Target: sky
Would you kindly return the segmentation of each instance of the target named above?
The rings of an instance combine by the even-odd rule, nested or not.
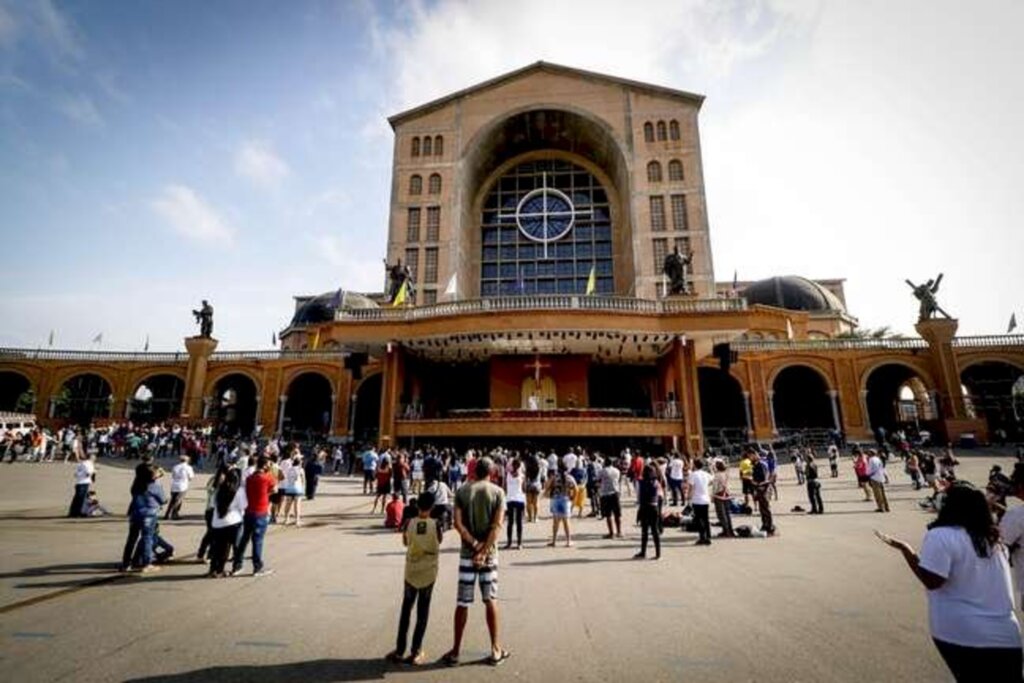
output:
[[[393,139],[385,117],[540,59],[700,93],[707,97],[700,116],[703,162],[716,276],[748,280],[784,274],[846,279],[847,306],[867,328],[885,325],[911,335],[918,305],[903,279],[917,282],[945,273],[938,300],[960,323],[960,334],[1004,334],[1012,312],[1024,324],[1024,137],[1017,128],[1024,119],[1024,3],[1013,0],[969,3],[941,0],[579,2],[451,0],[409,2],[137,1],[0,0],[0,236],[5,248],[0,280],[0,347],[47,347],[52,330],[55,348],[139,350],[180,350],[195,328],[190,311],[207,297],[216,309],[214,333],[223,349],[267,349],[294,312],[293,294],[382,289]]]

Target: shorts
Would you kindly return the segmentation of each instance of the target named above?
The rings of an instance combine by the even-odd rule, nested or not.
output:
[[[748,479],[742,479],[742,491],[744,495],[752,495],[755,493],[755,489],[754,485],[752,481]]]
[[[284,487],[281,491],[285,497],[294,498],[301,495],[301,491],[295,487]]]
[[[860,484],[868,483],[870,478],[866,475],[857,475],[857,479],[859,485]]]
[[[391,492],[391,485],[390,481],[386,483],[378,483],[376,490],[377,495],[389,495]]]
[[[279,504],[284,496],[283,491],[279,490],[269,495],[269,502],[273,504]]]
[[[457,595],[457,607],[467,607],[473,604],[475,596],[474,584],[479,584],[482,601],[486,603],[498,599],[498,581],[497,560],[480,567],[475,567],[471,558],[460,558]]]
[[[374,481],[375,475],[375,471],[368,469],[364,469],[363,473],[364,473],[364,482],[370,482]]]
[[[621,518],[621,508],[619,496],[616,492],[615,494],[606,495],[600,497],[600,503],[601,513],[603,517]]]
[[[570,509],[569,500],[568,496],[557,496],[551,499],[550,512],[554,518],[568,518]]]

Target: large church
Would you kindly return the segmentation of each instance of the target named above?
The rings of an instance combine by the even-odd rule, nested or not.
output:
[[[540,61],[390,117],[394,142],[386,260],[392,276],[381,292],[336,291],[296,298],[295,316],[280,334],[281,351],[217,354],[215,340],[187,339],[188,353],[169,358],[140,354],[47,357],[46,352],[9,350],[0,354],[0,409],[27,384],[34,411],[45,419],[142,417],[160,400],[159,416],[211,421],[244,430],[260,424],[265,433],[313,433],[386,444],[534,441],[617,444],[638,442],[696,452],[710,444],[838,430],[852,439],[870,439],[882,428],[914,427],[951,439],[1020,433],[1024,409],[1024,337],[956,337],[956,320],[926,316],[916,325],[920,339],[861,339],[844,299],[843,281],[781,276],[757,282],[716,281],[699,135],[700,95]],[[138,389],[159,374],[171,388],[151,390],[148,411]],[[87,389],[79,376],[95,375]]]

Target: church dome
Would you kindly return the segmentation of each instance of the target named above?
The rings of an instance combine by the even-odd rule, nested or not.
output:
[[[792,310],[815,312],[828,312],[845,313],[845,307],[835,294],[823,286],[811,280],[797,276],[777,276],[752,283],[741,294],[751,305],[758,304]]]
[[[377,308],[378,304],[371,298],[359,293],[335,290],[298,301],[295,313],[291,322],[291,326],[298,326],[324,323],[334,321],[337,310],[360,308]]]

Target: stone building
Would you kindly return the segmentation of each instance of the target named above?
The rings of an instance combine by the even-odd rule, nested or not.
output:
[[[616,444],[639,441],[697,451],[709,443],[839,430],[856,439],[869,439],[877,428],[913,426],[954,438],[969,433],[983,440],[998,428],[1019,433],[1024,407],[1014,403],[1014,390],[1024,393],[1024,337],[957,338],[955,320],[929,320],[917,325],[921,339],[856,339],[857,320],[847,311],[842,281],[782,276],[758,282],[716,282],[706,207],[698,118],[703,98],[695,94],[540,62],[393,116],[394,144],[386,261],[409,268],[410,298],[396,307],[383,295],[342,291],[296,297],[295,317],[281,333],[281,352],[216,353],[214,340],[187,339],[188,354],[118,354],[6,350],[0,354],[0,410],[20,398],[45,419],[102,417],[152,419],[176,415],[245,428],[379,440],[384,443],[538,440]],[[674,248],[689,258],[683,294],[670,294],[662,266]]]

